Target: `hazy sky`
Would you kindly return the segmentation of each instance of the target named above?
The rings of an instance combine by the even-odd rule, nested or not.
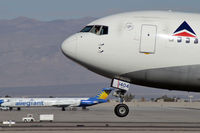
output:
[[[128,11],[143,10],[171,10],[180,11],[199,12],[200,14],[200,0],[0,0],[0,19],[10,19],[15,18],[19,16],[23,16],[37,19],[42,20],[66,19],[75,18],[85,17],[89,16],[96,17],[100,17],[115,13]]]

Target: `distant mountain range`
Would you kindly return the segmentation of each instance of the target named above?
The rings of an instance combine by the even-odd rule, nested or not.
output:
[[[71,61],[62,55],[60,48],[62,42],[69,36],[74,33],[78,32],[88,23],[96,19],[91,17],[73,20],[57,20],[46,22],[41,21],[24,17],[20,17],[10,20],[0,20],[0,83],[0,87],[9,87],[40,86],[63,85],[89,83],[96,83],[104,82],[106,79],[91,72]]]

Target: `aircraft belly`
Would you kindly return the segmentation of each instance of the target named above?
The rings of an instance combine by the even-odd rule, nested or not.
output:
[[[130,78],[132,83],[136,84],[141,85],[152,87],[167,89],[172,90],[178,90],[191,91],[200,92],[200,65],[188,65],[190,66],[185,66],[169,67],[163,68],[149,69],[138,71],[128,73],[121,75],[124,77]]]

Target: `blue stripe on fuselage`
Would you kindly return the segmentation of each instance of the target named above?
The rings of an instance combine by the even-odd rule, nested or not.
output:
[[[101,99],[97,99],[93,98],[94,99],[90,98],[87,100],[81,100],[79,107],[80,105],[80,107],[85,106],[90,106],[100,103],[104,103],[108,101],[108,100]]]
[[[0,104],[4,103],[4,100],[2,99],[0,99]]]

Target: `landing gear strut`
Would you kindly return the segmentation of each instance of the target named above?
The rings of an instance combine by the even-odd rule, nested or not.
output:
[[[87,110],[86,106],[84,106],[83,105],[82,110]]]
[[[117,88],[117,89],[113,94],[113,96],[118,97],[120,102],[121,103],[116,106],[115,107],[114,111],[117,116],[120,117],[126,117],[128,115],[129,111],[129,107],[125,104],[123,104],[124,100],[125,93],[129,90],[130,84],[129,82],[128,84],[128,82],[117,79],[113,79],[111,83],[111,87]]]
[[[116,105],[114,111],[116,116],[117,115],[119,117],[126,117],[129,113],[129,107],[125,104],[123,104],[124,100],[124,96],[126,92],[126,90],[122,90],[120,89],[116,91],[115,91],[113,95],[117,97],[119,97],[120,103],[121,104]]]

